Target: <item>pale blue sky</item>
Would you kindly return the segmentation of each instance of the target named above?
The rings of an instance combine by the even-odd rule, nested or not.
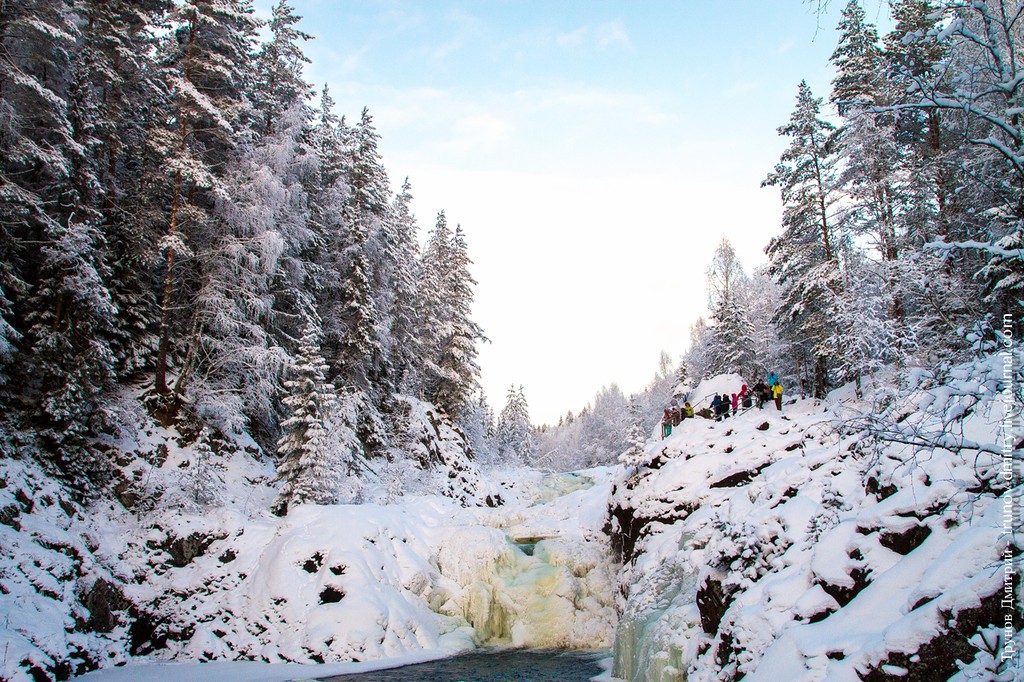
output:
[[[660,349],[677,358],[688,346],[688,327],[705,309],[704,273],[716,244],[727,235],[748,267],[763,262],[763,248],[778,229],[781,208],[776,190],[758,187],[786,145],[775,130],[789,119],[799,81],[805,78],[819,97],[827,95],[832,75],[828,59],[835,46],[838,11],[845,3],[832,2],[823,16],[802,0],[739,0],[732,2],[681,0],[292,0],[305,31],[317,37],[307,45],[309,81],[329,84],[340,113],[354,119],[365,104],[375,118],[386,168],[396,186],[409,175],[415,199],[413,207],[425,236],[440,209],[465,229],[478,285],[475,316],[493,342],[481,347],[482,382],[496,411],[502,408],[509,383],[524,384],[534,422],[551,422],[570,409],[577,413],[602,385],[617,382],[627,393],[641,389],[655,372]],[[864,0],[869,19],[885,20],[880,0]],[[273,0],[256,0],[265,17]]]

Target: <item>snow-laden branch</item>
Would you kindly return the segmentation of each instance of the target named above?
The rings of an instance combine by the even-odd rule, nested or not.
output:
[[[925,244],[925,248],[934,250],[947,252],[956,249],[976,249],[993,255],[1024,260],[1024,249],[1006,249],[993,243],[977,241],[978,240],[967,240],[952,242],[947,242],[939,240]]]

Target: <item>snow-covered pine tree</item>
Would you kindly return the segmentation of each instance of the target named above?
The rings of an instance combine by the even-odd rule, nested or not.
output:
[[[219,176],[230,150],[246,130],[251,109],[248,99],[252,86],[257,23],[249,0],[183,0],[171,13],[172,30],[162,43],[167,82],[172,94],[171,127],[155,129],[150,137],[157,152],[165,158],[163,173],[170,206],[160,248],[164,260],[157,356],[154,373],[156,393],[166,397],[171,391],[166,377],[176,352],[187,346],[185,364],[193,367],[199,339],[191,294],[197,284],[192,273],[180,261],[189,259],[213,231],[207,207],[212,203],[212,196],[223,190]],[[179,372],[179,380],[188,378],[188,372]]]
[[[536,453],[536,446],[527,403],[522,386],[517,389],[513,384],[508,391],[507,402],[498,419],[495,439],[499,457],[503,463],[527,463],[533,460]]]
[[[841,116],[848,116],[852,109],[865,107],[880,103],[877,94],[882,91],[885,75],[882,68],[883,52],[880,46],[876,28],[865,21],[865,14],[859,0],[851,0],[842,11],[842,17],[837,28],[841,36],[830,59],[838,71],[833,83],[831,101],[835,103]]]
[[[394,382],[398,391],[412,395],[418,394],[421,380],[419,359],[425,351],[419,345],[416,316],[418,308],[420,265],[418,257],[417,224],[410,207],[412,199],[410,182],[407,178],[393,202],[392,215],[394,221],[392,250],[393,258],[390,278],[392,287],[390,346],[391,363],[394,369]]]
[[[854,0],[843,10],[839,43],[831,58],[837,69],[832,100],[846,120],[841,132],[840,156],[844,165],[839,181],[845,195],[840,219],[844,232],[856,238],[857,244],[849,243],[842,305],[838,306],[832,354],[840,368],[840,380],[859,380],[862,373],[874,370],[874,362],[902,362],[913,344],[909,335],[898,331],[908,329],[906,287],[902,286],[899,259],[905,255],[906,238],[903,233],[903,216],[913,212],[913,182],[912,157],[901,143],[896,117],[883,109],[893,99],[875,26],[866,22],[863,8]]]
[[[461,226],[457,226],[452,238],[450,256],[445,275],[443,324],[441,331],[438,361],[439,379],[432,394],[432,400],[441,410],[458,419],[470,397],[478,385],[480,369],[476,362],[477,351],[476,342],[486,340],[480,327],[471,319],[471,308],[473,300],[473,287],[476,283],[469,271],[470,260],[468,254],[468,249]]]
[[[782,307],[779,311],[782,332],[793,335],[793,341],[807,344],[813,356],[813,387],[815,397],[824,397],[828,382],[828,350],[830,338],[835,331],[832,323],[842,287],[839,257],[840,237],[834,224],[833,206],[837,199],[837,158],[835,126],[820,117],[821,98],[815,98],[806,82],[801,82],[798,89],[797,104],[788,124],[779,128],[779,134],[790,138],[790,144],[761,186],[779,186],[784,206],[782,234],[772,239],[766,249],[771,274],[783,287]]]
[[[312,36],[296,28],[296,24],[301,20],[288,0],[278,0],[272,10],[272,17],[269,23],[271,39],[263,44],[257,59],[257,80],[259,86],[255,93],[254,105],[259,114],[258,130],[263,135],[269,135],[273,132],[275,123],[288,109],[298,105],[304,106],[313,93],[312,87],[303,78],[302,72],[304,65],[311,62],[302,50],[301,43],[311,40]]]
[[[972,181],[968,188],[975,197],[975,210],[984,217],[978,221],[979,235],[955,243],[956,247],[976,251],[988,261],[978,275],[988,283],[987,300],[1002,311],[1020,310],[1024,302],[1024,204],[1024,62],[1021,56],[1024,39],[1024,4],[1010,0],[964,3],[948,0],[942,3],[951,13],[951,24],[929,36],[934,40],[948,38],[951,42],[948,64],[956,75],[948,81],[935,79],[922,83],[919,107],[956,112],[962,117],[967,146],[971,151],[969,175]],[[1018,314],[1015,329],[1022,329]]]
[[[962,208],[957,205],[959,179],[955,171],[956,158],[955,141],[959,136],[945,125],[943,112],[936,108],[917,108],[901,106],[894,112],[897,120],[900,144],[910,157],[904,164],[912,170],[908,179],[913,189],[913,203],[904,218],[905,230],[911,243],[918,248],[931,241],[936,234],[955,236],[956,215]],[[889,105],[911,105],[919,101],[920,81],[948,77],[939,75],[948,47],[946,42],[928,38],[943,21],[943,12],[930,0],[893,0],[890,4],[894,27],[884,40],[884,65],[887,97]]]
[[[436,391],[441,379],[440,359],[442,339],[442,330],[447,321],[446,295],[447,273],[450,266],[452,235],[447,223],[445,212],[441,211],[438,215],[435,224],[428,237],[420,262],[420,294],[417,300],[416,328],[417,345],[421,353],[419,374],[422,382],[423,398],[429,400]]]
[[[857,0],[852,0],[843,11],[843,19],[839,25],[840,36],[838,45],[831,58],[837,70],[831,99],[847,122],[841,131],[842,141],[840,152],[844,165],[841,183],[847,194],[855,200],[852,207],[848,208],[849,220],[856,224],[855,231],[869,235],[882,261],[895,261],[900,249],[895,225],[903,203],[897,191],[903,158],[898,147],[893,116],[879,114],[870,108],[888,104],[882,52],[875,27],[865,21],[864,11]]]
[[[713,323],[711,330],[710,363],[708,370],[711,374],[736,373],[752,378],[757,372],[753,328],[746,316],[745,303],[748,296],[755,295],[750,290],[750,281],[743,269],[736,253],[728,239],[724,236],[716,250],[707,272],[707,288]]]
[[[284,515],[291,506],[304,503],[329,504],[337,499],[340,485],[348,478],[355,475],[356,440],[353,428],[355,415],[347,395],[337,424],[332,424],[332,415],[338,406],[335,387],[326,379],[327,365],[320,352],[318,323],[315,319],[307,319],[306,326],[291,372],[292,376],[283,383],[288,394],[282,400],[290,415],[281,424],[283,433],[278,442],[278,480],[284,483],[272,507],[275,514]]]
[[[70,3],[53,0],[38,0],[0,7],[0,89],[4,114],[0,119],[0,281],[6,304],[0,307],[0,325],[8,342],[19,338],[17,362],[9,363],[11,371],[18,371],[19,401],[3,406],[9,415],[26,408],[38,422],[38,433],[56,456],[60,471],[81,486],[105,471],[84,446],[83,438],[102,415],[102,393],[113,384],[115,362],[111,346],[116,320],[108,286],[110,276],[97,206],[96,170],[89,152],[96,115],[83,93],[82,66],[77,57],[82,34]]]
[[[647,433],[643,423],[643,415],[637,398],[635,396],[630,399],[628,408],[629,426],[625,436],[630,447],[618,457],[618,461],[627,466],[637,466],[641,464],[646,454]]]
[[[95,222],[104,235],[110,278],[107,286],[118,315],[111,344],[120,377],[138,374],[152,359],[158,315],[151,278],[152,260],[161,227],[153,223],[164,201],[144,179],[152,175],[149,168],[161,162],[147,142],[147,131],[154,128],[167,109],[166,92],[153,57],[156,33],[161,27],[172,4],[170,0],[80,0],[76,10],[81,15],[82,36],[77,64],[76,106],[89,121],[82,132],[87,134],[86,146],[95,177],[96,207],[102,215]]]

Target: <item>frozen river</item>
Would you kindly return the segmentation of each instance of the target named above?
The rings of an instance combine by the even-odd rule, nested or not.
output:
[[[456,657],[381,671],[324,678],[325,682],[585,682],[603,672],[597,662],[606,655],[598,653],[546,650],[509,650],[493,652],[476,652]]]

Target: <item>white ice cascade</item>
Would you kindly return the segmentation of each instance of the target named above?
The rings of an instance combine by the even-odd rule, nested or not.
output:
[[[699,569],[670,555],[642,579],[642,584],[635,584],[616,630],[613,674],[616,678],[633,682],[675,682],[685,678],[684,673],[696,649],[696,637],[684,639],[684,644],[680,646],[680,633],[693,633],[700,617],[696,604],[699,576]],[[674,544],[680,551],[691,537],[683,534]]]
[[[464,526],[447,535],[437,552],[437,565],[448,601],[436,607],[440,613],[465,619],[474,628],[479,644],[540,648],[610,648],[615,629],[614,584],[615,567],[611,559],[607,539],[601,531],[608,495],[608,484],[595,485],[593,477],[576,474],[555,474],[542,478],[530,501],[501,510],[481,512],[481,525]]]

